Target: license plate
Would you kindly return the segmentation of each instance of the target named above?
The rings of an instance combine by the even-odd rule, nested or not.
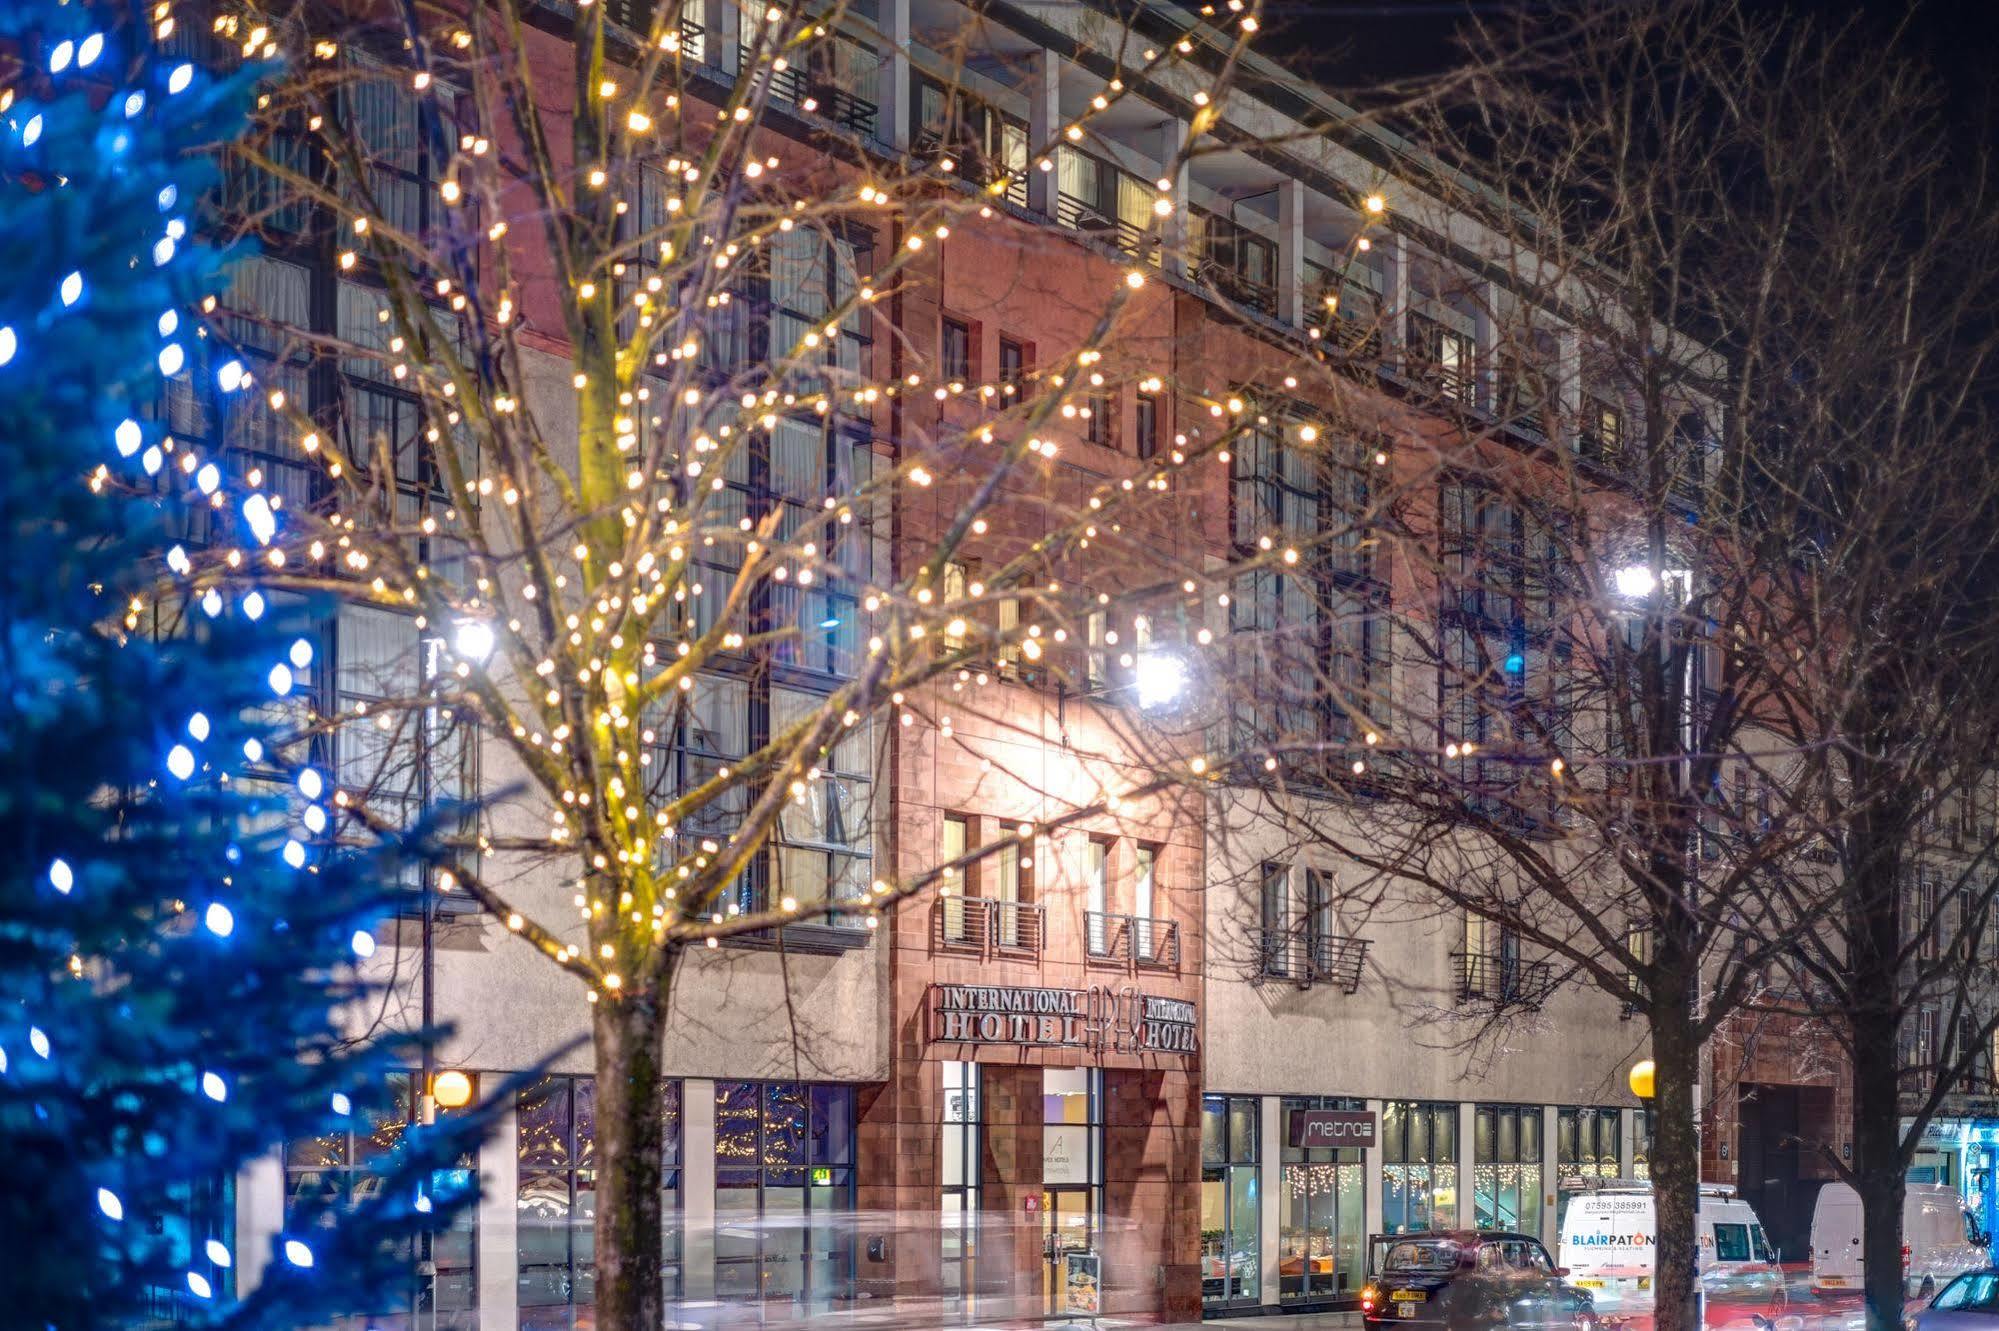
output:
[[[1820,1286],[1829,1288],[1842,1287],[1845,1283],[1844,1277],[1822,1277],[1818,1282]]]
[[[1404,1302],[1397,1305],[1399,1318],[1412,1319],[1416,1316],[1418,1309],[1417,1304],[1413,1302]]]
[[[1596,1290],[1605,1288],[1606,1282],[1600,1279],[1577,1279],[1569,1282],[1576,1287],[1586,1289]]]
[[[1391,1291],[1390,1297],[1392,1302],[1409,1304],[1425,1302],[1427,1298],[1426,1292],[1421,1290],[1398,1289]]]

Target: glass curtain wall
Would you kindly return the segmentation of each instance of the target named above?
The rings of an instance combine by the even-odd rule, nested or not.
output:
[[[1475,1225],[1480,1228],[1539,1236],[1542,1211],[1542,1111],[1538,1105],[1510,1106],[1480,1106],[1476,1109],[1473,1160]]]
[[[1203,1256],[1202,1285],[1204,1304],[1254,1303],[1260,1299],[1259,1098],[1251,1096],[1204,1096],[1202,1118],[1202,1148],[1201,1223]]]
[[[1383,1231],[1392,1234],[1455,1228],[1457,1223],[1457,1105],[1446,1103],[1390,1101],[1384,1104],[1381,1131],[1383,1158]]]
[[[942,1091],[941,1164],[941,1249],[940,1290],[948,1298],[967,1298],[974,1288],[979,1204],[979,1064],[972,1062],[946,1061],[941,1064]]]
[[[1591,1180],[1613,1180],[1619,1176],[1621,1112],[1614,1108],[1560,1108],[1557,1117],[1557,1150],[1556,1171],[1558,1188],[1556,1222],[1558,1233],[1571,1197]]]
[[[518,1170],[516,1235],[518,1327],[523,1331],[582,1331],[594,1325],[594,1231],[596,1164],[594,1149],[594,1077],[551,1074],[522,1090],[516,1100],[516,1129]],[[681,1084],[674,1080],[664,1084],[663,1200],[667,1298],[677,1297],[682,1289]]]
[[[1304,1148],[1283,1146],[1278,1251],[1280,1301],[1301,1302],[1356,1295],[1365,1281],[1366,1218],[1364,1212],[1365,1148]],[[1290,1114],[1300,1110],[1365,1110],[1365,1100],[1342,1097],[1287,1097],[1281,1102],[1282,1121],[1288,1125]]]
[[[803,1310],[826,1310],[851,1296],[854,1275],[851,1236],[846,1222],[854,1205],[854,1092],[852,1087],[785,1082],[717,1082],[716,1087],[715,1293],[719,1299],[791,1301]]]

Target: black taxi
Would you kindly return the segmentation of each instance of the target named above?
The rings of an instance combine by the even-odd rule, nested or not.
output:
[[[1514,1233],[1477,1231],[1440,1231],[1373,1237],[1370,1242],[1370,1279],[1361,1293],[1361,1310],[1367,1331],[1390,1331],[1390,1327],[1443,1331],[1489,1331],[1502,1327],[1533,1331],[1596,1331],[1597,1320],[1591,1295],[1564,1282],[1565,1271],[1555,1266],[1544,1246],[1535,1238]]]

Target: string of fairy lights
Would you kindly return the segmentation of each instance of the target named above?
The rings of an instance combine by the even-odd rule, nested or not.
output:
[[[831,534],[856,523],[887,485],[824,497],[825,511],[778,542],[744,516],[729,525],[710,516],[731,458],[787,418],[874,413],[898,400],[977,403],[997,417],[964,429],[1003,468],[1021,451],[1052,465],[1063,445],[1045,426],[1074,430],[1090,409],[1076,397],[1118,388],[1102,351],[1123,305],[1151,281],[1143,265],[1120,270],[1105,314],[1070,357],[1015,378],[985,381],[912,370],[892,379],[797,391],[784,382],[804,364],[818,377],[824,349],[886,297],[929,247],[949,240],[953,211],[992,220],[993,202],[929,198],[959,167],[947,151],[929,174],[887,184],[875,175],[746,220],[732,233],[699,235],[703,258],[660,238],[656,261],[627,246],[567,283],[580,318],[628,288],[634,335],[615,363],[611,429],[629,497],[614,512],[626,541],[615,551],[585,539],[509,579],[488,565],[468,587],[398,553],[399,529],[369,530],[360,511],[292,515],[256,469],[234,479],[183,442],[177,460],[213,506],[239,502],[254,546],[169,554],[169,566],[214,613],[222,586],[291,577],[342,577],[367,600],[414,609],[419,630],[454,623],[444,675],[520,751],[558,761],[530,768],[550,794],[549,844],[599,847],[586,874],[652,880],[651,891],[575,894],[591,950],[504,909],[506,925],[592,980],[589,998],[621,989],[629,950],[602,922],[615,915],[657,945],[679,937],[716,946],[719,930],[746,914],[738,900],[713,903],[717,866],[744,855],[738,838],[684,842],[668,811],[641,809],[633,745],[613,739],[616,758],[601,783],[577,779],[581,752],[644,726],[644,702],[698,687],[696,669],[716,653],[748,650],[751,634],[736,626],[712,641],[658,634],[713,594],[694,552],[733,544],[745,573],[806,589],[839,575]],[[491,441],[523,428],[524,402],[514,389],[467,375],[431,317],[440,309],[511,346],[523,304],[501,244],[496,284],[407,263],[415,241],[350,196],[315,200],[341,214],[353,243],[336,256],[342,273],[376,271],[408,287],[377,314],[381,346],[344,349],[376,358],[397,385],[421,400],[431,444],[466,429]],[[927,567],[903,584],[864,587],[863,608],[888,631],[869,635],[865,655],[890,661],[890,687],[846,691],[837,725],[767,773],[721,768],[718,783],[772,780],[802,803],[825,777],[822,755],[884,707],[905,727],[919,719],[909,693],[928,674],[909,662],[931,642],[964,643],[1037,661],[1072,638],[1062,610],[1076,590],[1014,574],[988,575],[946,605]],[[888,262],[824,312],[770,368],[776,385],[737,394],[691,382],[708,345],[686,307],[719,308],[732,293],[699,284],[819,217],[853,214],[900,222],[906,235]],[[1171,492],[1176,474],[1206,456],[1230,466],[1232,438],[1268,418],[1241,396],[1191,400],[1215,428],[1179,430],[1162,456],[1093,489],[1082,517],[1034,543],[1015,568],[1125,532],[1119,515],[1138,495]],[[665,157],[667,231],[729,189],[774,186],[785,160],[760,150],[723,163],[715,153]],[[480,549],[483,502],[522,511],[550,487],[504,467],[498,474],[454,476],[458,501],[422,519],[423,535],[447,533]],[[368,470],[279,388],[263,404],[296,429],[296,449],[360,502]],[[493,142],[473,129],[462,133],[434,188],[448,216],[489,198]],[[625,98],[626,148],[706,113],[676,93],[639,105],[650,92],[605,76],[595,90],[608,109]],[[825,29],[772,5],[757,43],[772,70]],[[222,14],[214,28],[249,56],[274,54],[285,29],[247,14]],[[1052,140],[1073,145],[1135,85],[1114,76]],[[1298,532],[1262,536],[1253,559],[1294,567],[1309,555]],[[425,50],[399,72],[414,99],[435,99],[446,86]],[[1008,632],[981,617],[1003,598],[1054,611],[1055,623],[1029,612]],[[1176,595],[1230,605],[1227,577],[1183,578]],[[1144,51],[1138,75],[1148,77],[1195,52],[1188,40]],[[940,463],[925,456],[895,468],[892,479],[917,491],[933,486]],[[1196,92],[1189,144],[1216,123],[1222,89]],[[739,93],[714,113],[723,130],[755,120],[754,100]],[[1158,179],[1153,215],[1162,223],[1182,206],[1170,171]],[[255,375],[233,358],[216,375],[223,392],[250,392]],[[301,62],[339,61],[342,43],[315,36]],[[604,166],[591,166],[575,184],[579,196],[612,187]],[[635,370],[647,361],[688,383],[675,394]],[[475,48],[473,32],[452,27],[438,39],[443,53]],[[497,655],[526,687],[504,696],[489,665]],[[992,672],[958,668],[952,691],[992,684]],[[1357,200],[1362,223],[1379,222],[1386,206],[1378,192]],[[579,402],[602,392],[587,366],[572,376]],[[887,904],[907,887],[877,878],[869,900]],[[645,443],[641,421],[660,439],[685,441],[672,457]],[[1145,609],[1109,630],[1140,640]],[[1216,635],[1204,624],[1188,637],[1187,650],[1212,648]],[[1303,420],[1288,427],[1309,447],[1324,427]],[[496,245],[509,234],[504,215],[479,232]],[[156,444],[143,454],[149,475],[170,464]],[[1238,1],[1229,5],[1245,38],[1257,25]],[[1132,373],[1142,392],[1163,390],[1162,375]],[[679,900],[681,883],[708,881],[700,900]],[[1054,145],[1034,156],[1032,170],[1054,171]],[[960,536],[986,537],[990,523],[980,512]],[[804,904],[788,893],[773,904],[781,916]],[[1213,777],[1207,758],[1191,756],[1188,772]],[[997,200],[1012,183],[1003,173],[985,188]],[[1107,808],[1136,797],[1105,789]],[[333,127],[314,115],[338,160]],[[362,793],[338,789],[338,809]]]

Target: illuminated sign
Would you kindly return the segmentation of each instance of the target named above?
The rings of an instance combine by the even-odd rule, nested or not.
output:
[[[928,995],[928,1038],[934,1042],[1082,1049],[1100,1053],[1195,1055],[1198,1051],[1198,1014],[1193,1002],[1143,993],[1133,987],[1091,986],[1080,990],[961,984],[932,984]]]
[[[1376,1115],[1368,1111],[1344,1110],[1293,1110],[1288,1117],[1288,1145],[1308,1149],[1363,1148],[1376,1146]]]

